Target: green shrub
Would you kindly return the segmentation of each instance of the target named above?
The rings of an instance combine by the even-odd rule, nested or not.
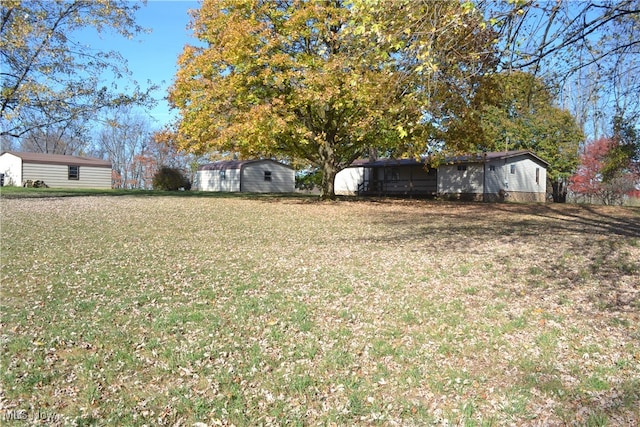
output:
[[[303,171],[297,173],[295,179],[295,185],[297,189],[306,190],[312,190],[315,188],[320,188],[322,179],[322,175],[319,169],[316,168]]]
[[[153,188],[157,190],[175,191],[181,189],[190,190],[191,184],[181,170],[166,166],[162,166],[155,175],[153,181]]]

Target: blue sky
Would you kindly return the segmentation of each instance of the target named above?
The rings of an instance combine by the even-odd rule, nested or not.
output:
[[[108,32],[99,35],[86,35],[92,39],[83,41],[97,49],[118,51],[126,60],[132,74],[131,78],[139,83],[145,89],[149,80],[161,88],[153,94],[158,101],[157,105],[150,113],[152,127],[158,128],[167,123],[175,113],[171,113],[166,99],[167,90],[174,78],[177,68],[177,60],[182,51],[185,44],[195,44],[196,40],[191,35],[187,28],[190,21],[188,9],[199,9],[200,5],[199,1],[183,0],[148,0],[146,6],[141,6],[136,15],[136,22],[152,32],[137,35],[134,39],[129,40],[119,35]],[[106,80],[111,77],[105,76]]]

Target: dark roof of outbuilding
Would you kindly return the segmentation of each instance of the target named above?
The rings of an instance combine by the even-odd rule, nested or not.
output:
[[[22,152],[6,151],[1,154],[8,153],[21,158],[24,163],[46,164],[55,164],[75,166],[89,166],[103,168],[112,168],[112,162],[91,157],[81,156],[75,156],[52,154],[40,153]]]
[[[272,162],[290,168],[290,166],[270,159],[254,159],[250,160],[222,160],[199,166],[197,170],[220,170],[241,169],[248,164],[260,162]]]

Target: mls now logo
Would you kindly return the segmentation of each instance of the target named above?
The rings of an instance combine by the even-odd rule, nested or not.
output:
[[[60,415],[54,414],[50,412],[41,410],[35,410],[31,412],[21,409],[15,409],[13,410],[7,410],[3,415],[2,419],[5,421],[39,421],[54,422],[59,420]]]

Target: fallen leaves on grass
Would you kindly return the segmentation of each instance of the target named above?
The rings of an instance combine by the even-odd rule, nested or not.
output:
[[[572,422],[615,425],[639,423],[640,392],[640,219],[637,209],[548,205],[500,205],[396,201],[337,203],[303,203],[296,199],[82,197],[60,199],[2,200],[2,409],[44,408],[62,416],[61,422],[82,421],[100,424],[215,425],[336,424],[559,424]]]

